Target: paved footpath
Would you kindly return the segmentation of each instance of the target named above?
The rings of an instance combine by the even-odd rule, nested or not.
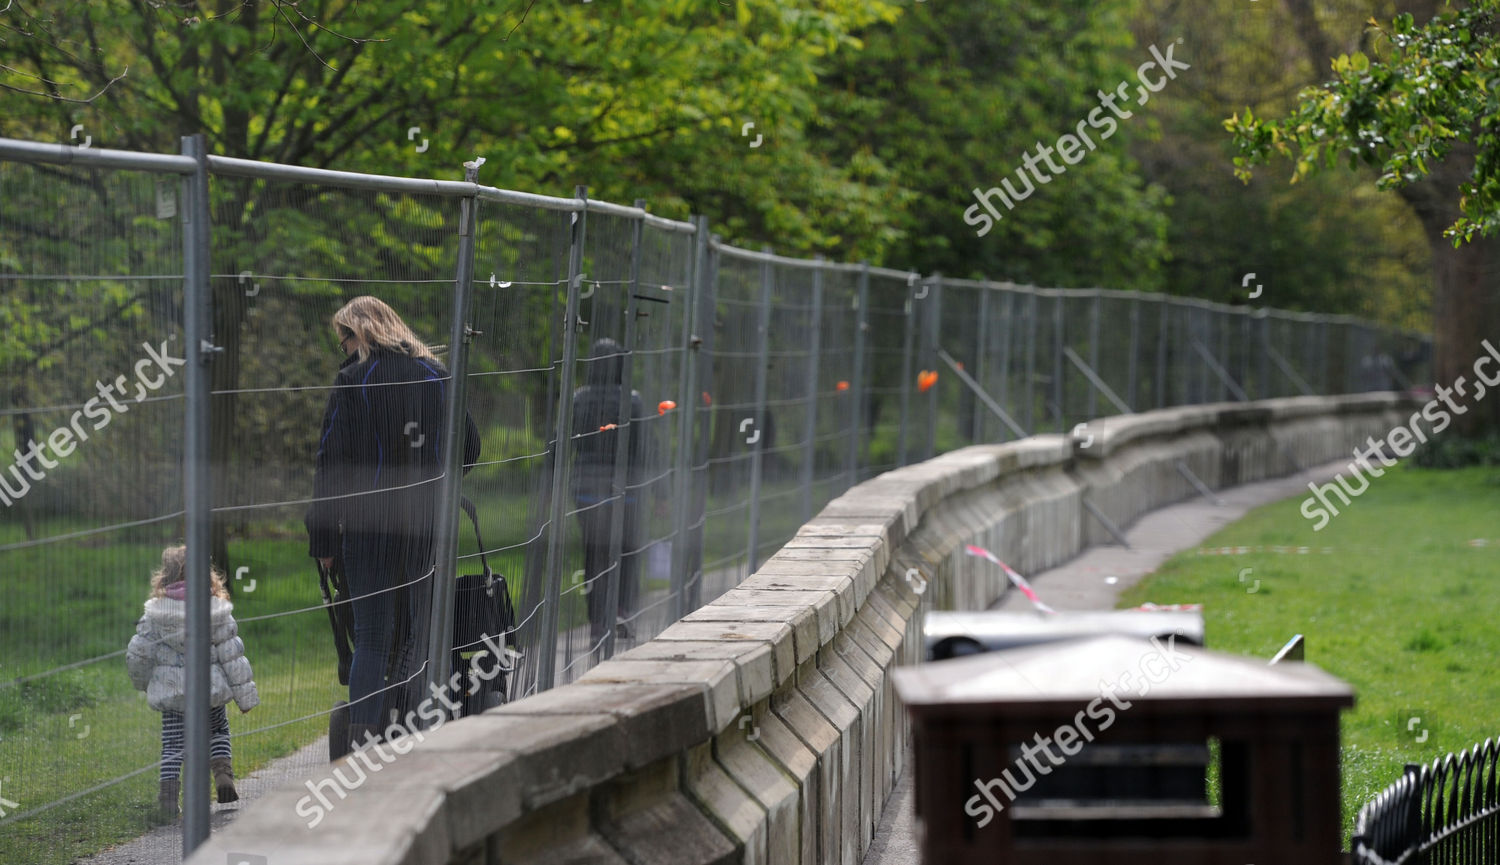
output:
[[[1113,610],[1120,592],[1140,581],[1174,554],[1197,546],[1214,533],[1262,505],[1306,493],[1309,480],[1324,484],[1348,463],[1341,459],[1283,479],[1240,486],[1219,492],[1221,506],[1198,497],[1146,514],[1125,534],[1130,550],[1114,545],[1089,548],[1069,562],[1035,576],[1025,575],[1042,600],[1058,610]],[[916,865],[920,864],[912,808],[911,771],[906,771],[887,800],[883,817],[862,865]],[[991,609],[1012,611],[1032,609],[1029,601],[1018,592],[1010,591]],[[911,752],[908,746],[905,766],[911,767]]]

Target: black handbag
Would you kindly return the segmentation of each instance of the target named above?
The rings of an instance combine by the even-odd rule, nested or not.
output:
[[[514,608],[505,577],[493,571],[488,561],[486,549],[480,534],[475,505],[465,497],[460,504],[473,525],[484,573],[460,575],[456,582],[453,647],[455,652],[472,652],[486,649],[485,638],[492,644],[502,644],[513,649],[516,645]]]

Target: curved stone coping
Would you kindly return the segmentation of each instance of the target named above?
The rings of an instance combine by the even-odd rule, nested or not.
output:
[[[1320,397],[1299,397],[1264,400],[1251,403],[1215,403],[1105,418],[1088,424],[1083,432],[1095,438],[1089,447],[1079,449],[1078,456],[1096,459],[1107,458],[1118,449],[1138,440],[1201,429],[1221,430],[1238,426],[1259,426],[1334,413],[1358,414],[1398,407],[1405,404],[1403,396],[1388,391],[1343,396],[1331,405],[1328,399]]]
[[[907,723],[894,695],[889,670],[921,660],[920,607],[983,609],[1009,587],[999,569],[963,554],[964,543],[984,544],[1024,573],[1060,563],[1105,536],[1081,505],[1085,497],[1123,527],[1140,514],[1195,493],[1175,466],[1182,460],[1211,487],[1288,473],[1294,465],[1324,462],[1400,422],[1400,399],[1389,393],[1329,399],[1285,399],[1246,404],[1194,406],[1101,420],[1089,448],[1069,435],[1042,435],[1006,444],[974,446],[880,475],[832,501],[756,573],[648,642],[597,666],[578,681],[426,733],[408,754],[375,761],[346,800],[324,785],[331,809],[310,829],[314,800],[305,784],[270,793],[193,855],[192,865],[221,865],[230,852],[266,857],[268,865],[371,863],[858,863],[868,846],[887,796],[902,771]]]

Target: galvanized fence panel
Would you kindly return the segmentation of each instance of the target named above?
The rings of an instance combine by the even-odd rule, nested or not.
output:
[[[0,410],[9,444],[0,477],[0,862],[38,862],[100,847],[151,829],[161,752],[162,717],[132,685],[123,660],[166,550],[185,536],[182,473],[186,343],[182,328],[185,275],[183,165],[164,165],[147,160],[108,167],[0,161]]]
[[[908,436],[909,404],[915,385],[916,368],[911,357],[914,318],[908,312],[917,278],[916,274],[903,275],[893,272],[871,272],[868,290],[865,378],[863,383],[865,435],[860,481],[909,463]]]
[[[552,487],[562,360],[562,321],[566,300],[571,230],[576,213],[481,198],[478,216],[470,325],[474,331],[469,359],[467,405],[480,430],[483,449],[464,481],[464,494],[475,503],[485,556],[492,569],[503,576],[515,600],[517,650],[525,657],[510,688],[514,696],[536,691],[539,658],[548,651],[556,654],[555,630],[543,633],[543,613],[561,606],[561,588],[551,595],[552,581],[547,578],[546,556],[553,534]],[[460,574],[483,573],[483,563],[471,526],[460,523]],[[462,645],[463,652],[477,651],[477,647]],[[565,621],[570,615],[560,613],[554,621]]]
[[[450,396],[454,382],[440,364],[452,365],[453,309],[461,204],[455,197],[340,182],[351,178],[282,177],[269,173],[212,178],[212,270],[210,298],[216,354],[211,367],[210,428],[214,523],[225,539],[239,632],[258,684],[262,705],[233,726],[234,760],[241,774],[344,727],[348,719],[387,728],[398,696],[411,711],[428,695],[427,682],[447,680],[448,674],[429,653],[428,626],[434,589],[449,584],[436,565],[446,532],[441,522],[411,531],[412,561],[399,561],[350,523],[388,506],[363,493],[342,495],[335,501],[314,502],[311,482],[327,419],[343,405],[379,397],[377,383],[334,384],[345,357],[332,315],[356,296],[377,296],[399,312],[419,340],[436,349],[426,365]],[[387,629],[375,637],[390,648],[383,667],[374,690],[349,708],[334,710],[352,695],[339,682],[331,625],[303,521],[311,507],[335,508],[346,522],[342,554],[353,592],[373,591],[370,600],[345,602],[362,622],[367,613],[355,604],[380,604]],[[407,458],[396,450],[440,452],[443,431],[411,422],[397,441],[380,441],[382,467],[395,471]],[[407,495],[431,499],[440,514],[441,476],[401,480]],[[312,775],[329,759],[327,746],[301,749],[290,759],[297,770]],[[374,552],[377,574],[351,564]]]

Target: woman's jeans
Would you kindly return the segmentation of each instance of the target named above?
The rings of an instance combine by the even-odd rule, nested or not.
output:
[[[393,652],[414,647],[413,658],[425,658],[428,623],[415,614],[423,605],[406,601],[408,596],[413,600],[430,595],[432,566],[430,540],[404,535],[384,535],[354,532],[345,534],[343,545],[344,570],[353,599],[354,645],[349,677],[350,701],[350,724],[385,725],[388,719],[382,708],[393,705],[405,675],[415,674],[419,666],[398,670],[398,677],[387,683],[387,672]],[[394,646],[399,616],[407,646]]]

